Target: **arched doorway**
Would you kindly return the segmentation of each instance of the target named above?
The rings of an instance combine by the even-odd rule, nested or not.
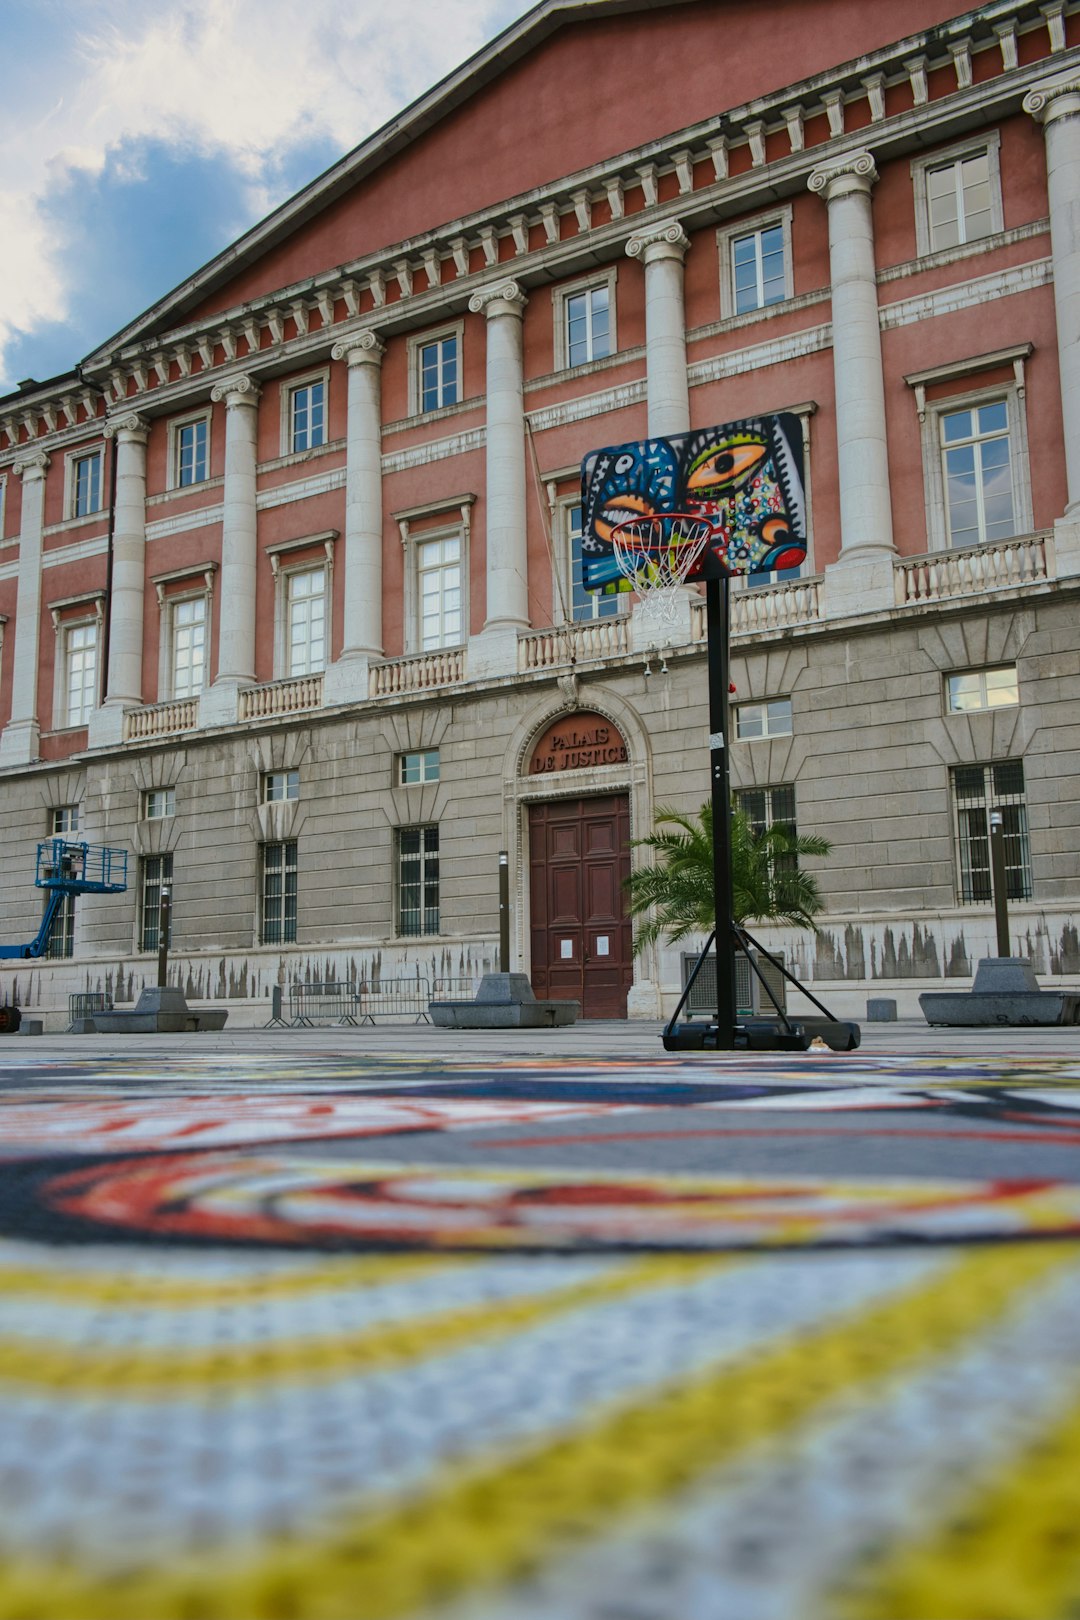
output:
[[[626,910],[624,884],[630,870],[630,805],[627,791],[557,796],[528,804],[531,974],[537,997],[581,1001],[583,1018],[625,1018],[633,974],[632,929]],[[527,765],[530,778],[574,780],[568,773],[591,772],[627,763],[625,740],[611,722],[595,712],[577,712],[558,717],[538,739]]]

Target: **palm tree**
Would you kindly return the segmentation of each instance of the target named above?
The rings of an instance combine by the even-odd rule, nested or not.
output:
[[[655,851],[657,863],[635,869],[627,880],[630,914],[636,918],[655,908],[655,915],[646,920],[635,937],[635,954],[665,933],[673,944],[691,933],[710,933],[715,925],[712,805],[707,801],[694,817],[664,807],[656,811],[654,831],[633,845]],[[824,903],[816,877],[798,869],[799,856],[826,856],[833,848],[826,838],[798,834],[777,824],[755,833],[746,812],[734,809],[731,818],[731,852],[734,921],[741,926],[752,921],[776,921],[812,929]]]

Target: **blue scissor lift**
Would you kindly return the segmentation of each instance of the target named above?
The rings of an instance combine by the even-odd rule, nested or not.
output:
[[[37,844],[35,886],[50,892],[37,935],[28,944],[0,945],[0,959],[39,959],[46,951],[53,922],[66,896],[124,892],[127,887],[127,851],[57,837]]]

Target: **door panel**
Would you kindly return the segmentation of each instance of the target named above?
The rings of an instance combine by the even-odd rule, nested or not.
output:
[[[630,871],[628,798],[625,794],[530,806],[529,817],[532,982],[538,998],[580,999],[584,1018],[625,1018],[626,998],[632,979],[632,931],[625,909],[623,883]]]

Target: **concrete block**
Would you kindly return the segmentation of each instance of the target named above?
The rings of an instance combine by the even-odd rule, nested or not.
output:
[[[886,1022],[897,1021],[897,1001],[893,998],[867,998],[866,1009],[866,1018],[868,1022]]]

